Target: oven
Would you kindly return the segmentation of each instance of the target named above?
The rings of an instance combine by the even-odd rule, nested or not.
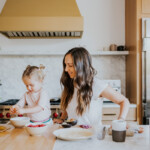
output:
[[[20,99],[10,99],[3,102],[0,102],[0,124],[5,124],[9,121],[11,117],[18,117],[16,116],[21,117],[26,115],[18,114],[20,115],[12,114],[14,115],[10,114],[10,107],[16,104],[19,100]],[[50,100],[51,110],[51,118],[56,118],[60,117],[61,114],[60,109],[60,98],[56,97],[55,98],[51,98]]]
[[[18,115],[12,114],[14,115],[10,114],[10,108],[11,106],[16,104],[19,100],[20,99],[10,99],[3,102],[0,102],[0,124],[4,124],[8,122],[9,121],[11,117],[14,117]],[[23,115],[19,115],[17,116],[21,116]]]
[[[60,110],[60,103],[61,99],[59,97],[55,97],[50,99],[51,111],[51,117],[54,118],[59,118],[62,114],[62,112]]]
[[[104,83],[109,85],[116,91],[120,93],[121,93],[121,81],[119,80],[103,80]],[[113,102],[105,98],[103,98],[103,103],[113,103]]]

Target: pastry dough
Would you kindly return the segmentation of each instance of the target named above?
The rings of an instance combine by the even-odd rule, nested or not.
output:
[[[7,129],[5,128],[7,127],[1,126],[0,127],[0,131]]]

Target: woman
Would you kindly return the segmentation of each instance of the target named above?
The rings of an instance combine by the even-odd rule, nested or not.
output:
[[[78,124],[89,125],[94,126],[92,125],[97,125],[101,124],[102,106],[102,98],[106,98],[110,100],[115,103],[120,105],[120,113],[117,119],[121,119],[125,120],[129,107],[129,102],[127,98],[126,98],[122,95],[106,84],[102,83],[104,82],[95,77],[96,72],[94,68],[92,66],[91,57],[87,50],[85,48],[79,47],[78,48],[74,48],[68,51],[65,55],[63,61],[63,71],[61,79],[61,83],[63,86],[63,90],[61,100],[61,108],[63,112],[62,116],[58,119],[53,119],[54,123],[62,123],[66,118],[71,119],[71,118],[76,119],[78,120]]]

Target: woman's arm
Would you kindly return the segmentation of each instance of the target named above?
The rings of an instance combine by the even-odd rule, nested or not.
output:
[[[119,93],[120,92],[115,91],[114,89],[109,86],[101,93],[100,97],[104,97],[110,100],[115,103],[120,105],[120,113],[118,119],[124,119],[124,121],[127,115],[130,103],[129,102],[127,98]]]
[[[67,117],[68,116],[66,111],[63,111],[63,112],[60,118],[58,119],[54,119],[53,122],[55,123],[59,123],[59,124],[63,122],[64,122],[64,121]]]

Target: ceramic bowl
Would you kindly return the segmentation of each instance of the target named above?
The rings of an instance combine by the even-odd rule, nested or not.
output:
[[[25,126],[26,124],[30,122],[30,118],[28,117],[13,117],[15,118],[11,118],[10,121],[13,126],[17,128],[20,128]]]
[[[47,129],[48,125],[43,123],[29,123],[25,125],[26,129],[26,131],[30,134],[28,135],[35,136],[39,136],[45,133]]]
[[[72,125],[65,122],[64,122],[60,125],[64,128],[70,128]]]
[[[71,120],[67,120],[66,123],[69,124],[73,126],[77,124],[77,120],[73,119],[69,119]]]

